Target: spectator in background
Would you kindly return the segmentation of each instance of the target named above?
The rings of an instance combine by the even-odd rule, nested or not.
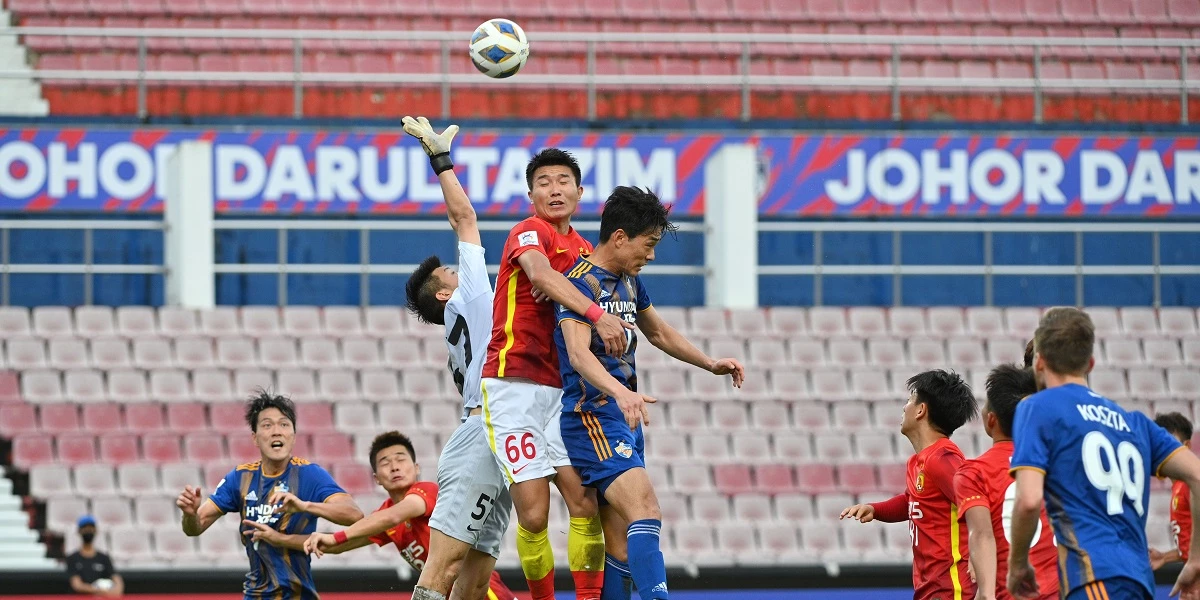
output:
[[[86,514],[78,519],[77,528],[82,544],[79,550],[67,557],[66,565],[70,586],[77,593],[117,599],[123,595],[124,585],[122,577],[116,573],[108,555],[96,549],[94,543],[97,530],[95,518]]]

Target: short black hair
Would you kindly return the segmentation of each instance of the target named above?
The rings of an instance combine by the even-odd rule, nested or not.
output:
[[[1005,436],[1011,437],[1013,423],[1017,406],[1022,399],[1037,392],[1036,380],[1031,369],[1013,364],[1003,364],[992,369],[987,376],[985,384],[988,410],[996,415],[1001,430]]]
[[[674,232],[679,228],[668,220],[670,208],[664,205],[656,195],[648,189],[641,189],[629,186],[617,186],[604,203],[599,238],[600,243],[605,243],[618,230],[622,230],[631,239],[643,234],[659,230],[666,232]]]
[[[372,471],[376,470],[377,454],[384,449],[397,445],[402,446],[407,450],[412,460],[416,462],[415,450],[411,441],[408,437],[395,430],[393,430],[378,435],[374,439],[371,444],[369,451],[369,461]]]
[[[444,316],[445,304],[437,299],[436,294],[443,289],[443,285],[439,278],[434,275],[434,271],[443,265],[438,256],[434,255],[426,258],[414,271],[410,276],[406,284],[406,308],[422,322],[431,324],[444,325]]]
[[[1031,338],[1026,345],[1023,358],[1024,367],[1032,367],[1035,353],[1035,340]]]
[[[1154,422],[1159,426],[1166,430],[1173,435],[1181,438],[1185,441],[1190,440],[1193,434],[1193,426],[1190,420],[1185,416],[1178,412],[1169,412],[1156,415]]]
[[[257,432],[257,421],[260,413],[267,409],[274,408],[282,412],[285,417],[291,421],[294,428],[296,423],[295,412],[295,406],[292,400],[284,396],[272,393],[260,387],[247,402],[245,416],[247,422],[253,432]]]
[[[549,166],[564,166],[569,168],[574,176],[576,185],[581,185],[581,170],[575,157],[569,152],[556,148],[545,148],[532,157],[526,168],[526,176],[528,189],[532,191],[534,175],[537,169]]]
[[[906,381],[909,391],[916,393],[918,401],[928,406],[930,422],[938,431],[950,437],[954,431],[977,415],[977,401],[970,387],[960,376],[953,372],[939,369],[919,373]]]

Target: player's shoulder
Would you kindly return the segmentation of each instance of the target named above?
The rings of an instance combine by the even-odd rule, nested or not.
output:
[[[550,223],[535,215],[527,218],[519,222],[510,230],[509,237],[519,237],[523,234],[530,232],[539,233],[543,235],[548,235],[554,231]],[[535,235],[533,239],[538,239]]]
[[[594,264],[589,261],[586,257],[580,257],[566,273],[567,279],[581,279],[590,273],[594,278],[596,270]]]
[[[303,469],[307,469],[312,467],[321,468],[305,458],[293,456],[290,460],[290,464],[294,466],[300,467]]]
[[[437,483],[426,481],[418,481],[411,486],[405,496],[415,495],[429,501],[436,501],[439,489]]]
[[[237,465],[233,471],[234,472],[259,471],[261,465],[261,461],[255,461]]]

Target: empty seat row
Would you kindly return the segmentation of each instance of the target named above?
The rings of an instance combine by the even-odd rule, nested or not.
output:
[[[1045,2],[1034,0],[975,2],[968,0],[649,0],[603,0],[568,6],[555,5],[548,0],[487,2],[479,0],[451,0],[428,11],[399,0],[353,0],[347,3],[330,0],[208,0],[181,2],[158,0],[12,0],[8,8],[17,14],[179,16],[199,15],[217,17],[267,17],[281,14],[312,16],[393,16],[430,19],[460,19],[471,24],[501,14],[521,19],[544,19],[548,13],[560,16],[564,21],[629,19],[692,22],[779,21],[788,22],[867,22],[1021,23],[1085,25],[1098,24],[1200,24],[1194,5],[1184,0],[1085,0],[1077,2]]]

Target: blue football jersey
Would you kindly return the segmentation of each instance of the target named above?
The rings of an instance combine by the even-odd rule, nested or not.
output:
[[[591,298],[606,312],[614,315],[629,323],[635,323],[639,312],[647,309],[652,305],[648,293],[637,276],[619,276],[593,264],[585,258],[581,258],[567,274],[568,280],[587,297]],[[571,366],[560,325],[554,332],[563,387],[563,412],[574,412],[595,410],[607,402],[605,395],[589,383]],[[626,330],[628,344],[624,355],[618,358],[610,356],[604,351],[604,344],[593,328],[591,344],[592,352],[611,375],[632,391],[638,390],[634,356],[637,344],[637,336],[633,330]],[[592,325],[586,318],[558,304],[556,308],[556,322],[572,320]]]
[[[1014,448],[1011,469],[1032,468],[1045,472],[1044,500],[1059,546],[1059,573],[1064,594],[1095,581],[1124,577],[1138,581],[1151,596],[1155,588],[1145,532],[1151,478],[1171,455],[1183,448],[1178,441],[1140,412],[1128,412],[1110,400],[1081,385],[1073,384],[1044,390],[1019,403],[1013,425]]]
[[[272,476],[264,475],[260,461],[239,465],[222,480],[209,498],[222,512],[238,514],[239,518],[267,524],[284,534],[312,534],[316,528],[317,517],[304,513],[284,514],[275,510],[281,506],[266,503],[275,490],[292,493],[303,501],[323,502],[335,495],[346,493],[322,467],[300,458],[292,458],[282,473]],[[257,600],[271,598],[306,600],[318,598],[312,576],[309,556],[302,551],[278,548],[267,543],[246,543],[248,536],[241,536],[251,565],[244,584],[244,598]]]

